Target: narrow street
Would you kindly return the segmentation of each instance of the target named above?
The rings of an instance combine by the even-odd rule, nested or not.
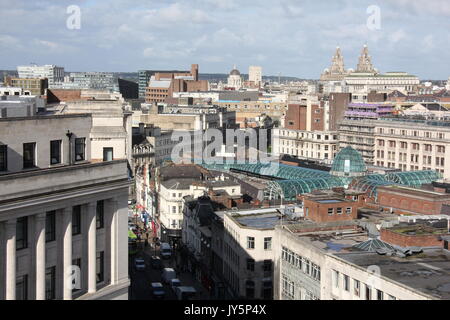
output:
[[[151,256],[155,255],[159,256],[159,247],[157,246],[155,251],[153,243],[144,247],[144,242],[138,244],[138,253],[129,256],[129,272],[131,284],[130,283],[129,300],[153,300],[151,285],[152,282],[161,282],[163,285],[166,293],[165,300],[177,300],[177,298],[170,286],[163,283],[161,277],[162,270],[153,269],[151,265]],[[210,299],[208,294],[201,284],[195,280],[193,274],[186,272],[182,272],[176,268],[178,251],[172,255],[172,259],[162,260],[164,268],[170,267],[175,269],[178,278],[181,282],[181,286],[193,286],[197,291],[197,295],[192,299],[197,300],[206,300]],[[137,256],[144,259],[146,266],[144,271],[136,271],[134,260]]]

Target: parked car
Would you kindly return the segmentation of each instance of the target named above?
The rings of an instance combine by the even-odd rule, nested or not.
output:
[[[137,271],[141,271],[145,270],[145,266],[146,267],[144,259],[140,258],[136,258],[135,261],[135,268]]]
[[[176,287],[176,295],[178,300],[189,300],[193,299],[196,295],[197,292],[195,288],[186,286],[178,286],[180,287]]]
[[[161,270],[163,268],[163,264],[161,258],[157,256],[152,256],[151,259],[151,265],[153,269]]]
[[[171,280],[176,278],[176,273],[174,269],[172,268],[164,268],[162,271],[162,281],[167,284],[169,284]]]
[[[181,286],[181,281],[179,279],[175,278],[170,280],[170,286],[172,290],[176,293],[176,288]]]
[[[164,242],[160,244],[160,253],[161,257],[165,259],[169,259],[171,257],[172,253],[172,249],[169,243],[166,243]]]
[[[157,299],[164,299],[166,293],[164,289],[162,284],[159,282],[153,282],[152,284],[151,282],[152,292],[152,296]]]

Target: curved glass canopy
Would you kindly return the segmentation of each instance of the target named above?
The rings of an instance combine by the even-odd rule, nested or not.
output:
[[[315,190],[327,190],[336,187],[341,187],[346,184],[346,180],[342,178],[336,177],[329,177],[308,178],[296,180],[288,180],[270,181],[265,191],[265,197],[270,200],[275,199],[280,199],[282,196],[284,200],[291,201],[295,200],[297,195],[302,194],[309,193]]]
[[[271,176],[281,180],[269,181],[264,192],[266,199],[283,199],[289,201],[295,200],[298,194],[310,193],[315,190],[323,190],[330,189],[334,187],[349,187],[354,190],[367,193],[369,197],[373,197],[377,198],[377,188],[381,186],[394,185],[401,185],[413,187],[419,187],[423,184],[431,183],[442,178],[442,174],[436,171],[429,170],[423,171],[395,172],[384,175],[380,174],[372,174],[359,177],[344,175],[333,175],[328,172],[313,169],[298,167],[275,163],[265,164],[245,164],[226,163],[222,164],[202,164],[202,166],[208,169],[222,171],[227,171],[234,169],[264,176]],[[352,168],[357,172],[361,173],[367,168],[356,159],[356,167]],[[358,152],[353,149],[343,154],[345,155],[351,154],[360,156]],[[336,169],[342,165],[337,165],[332,167]],[[341,160],[345,159],[347,157],[342,157]]]
[[[329,177],[329,172],[323,171],[313,169],[298,167],[275,163],[265,164],[224,164],[203,164],[203,166],[208,169],[219,170],[226,170],[235,169],[244,171],[249,172],[255,174],[276,177],[276,178],[292,180],[293,179],[311,178],[322,177]]]
[[[398,172],[390,173],[386,175],[386,180],[394,182],[403,185],[415,187],[419,187],[423,184],[428,184],[440,179],[443,177],[441,173],[433,170],[426,170],[422,171],[410,171]]]
[[[366,165],[360,153],[356,150],[349,146],[347,146],[338,153],[333,161],[332,167],[330,173],[331,175],[340,176],[352,177],[365,175],[367,171]]]

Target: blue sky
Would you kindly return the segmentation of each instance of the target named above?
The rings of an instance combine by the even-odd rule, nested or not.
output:
[[[15,69],[17,65],[30,63],[62,65],[69,71],[135,71],[139,69],[189,69],[191,63],[199,63],[201,73],[228,73],[235,63],[242,73],[247,73],[249,65],[262,65],[264,75],[282,75],[306,78],[318,78],[323,69],[329,67],[336,45],[342,48],[347,68],[355,68],[363,44],[368,43],[374,66],[382,72],[391,71],[406,71],[425,79],[447,79],[450,75],[450,0],[275,0],[52,0],[0,0],[0,7],[9,9],[0,11],[0,69]],[[67,7],[75,4],[81,8],[81,30],[71,30],[66,27]],[[367,8],[373,5],[380,7],[381,29],[371,31],[367,26],[368,15]]]

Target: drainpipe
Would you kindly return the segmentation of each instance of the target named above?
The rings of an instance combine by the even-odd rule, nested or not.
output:
[[[73,164],[72,153],[72,144],[71,139],[73,135],[73,133],[68,130],[66,134],[67,138],[68,136],[69,143],[68,148],[69,146],[69,162],[68,160],[69,165],[72,165]]]

